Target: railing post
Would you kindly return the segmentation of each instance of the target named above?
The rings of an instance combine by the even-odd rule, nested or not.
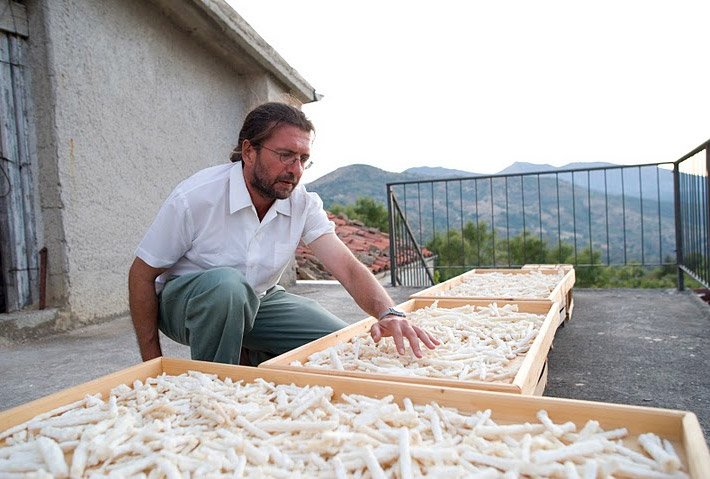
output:
[[[396,287],[396,268],[395,247],[394,243],[395,239],[395,223],[392,205],[392,196],[393,194],[391,185],[387,184],[387,205],[388,209],[389,231],[389,243],[390,259],[391,281],[392,287]]]
[[[706,213],[705,232],[704,230],[706,251],[705,258],[705,284],[710,283],[710,142],[708,142],[705,147],[706,159],[706,203],[705,207]]]
[[[673,173],[674,185],[674,202],[675,222],[676,244],[677,287],[678,291],[684,291],[684,280],[683,271],[681,267],[683,263],[683,246],[681,201],[680,186],[680,166],[677,161],[674,165]]]

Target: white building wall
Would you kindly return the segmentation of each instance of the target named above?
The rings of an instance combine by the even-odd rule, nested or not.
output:
[[[243,76],[167,18],[151,3],[141,0],[101,1],[84,0],[28,1],[28,13],[35,16],[30,22],[38,28],[34,39],[45,39],[45,46],[35,45],[32,72],[38,115],[49,115],[37,119],[38,127],[51,129],[38,134],[40,185],[44,232],[50,251],[49,299],[69,312],[74,321],[86,322],[127,312],[127,273],[135,248],[165,198],[178,182],[201,168],[228,161],[243,117],[250,108],[263,101],[281,99],[283,90],[266,73]]]

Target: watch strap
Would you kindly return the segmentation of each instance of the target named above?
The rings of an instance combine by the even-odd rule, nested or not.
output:
[[[390,307],[378,315],[378,320],[380,320],[390,315],[401,317],[403,318],[406,317],[406,313],[393,307]]]

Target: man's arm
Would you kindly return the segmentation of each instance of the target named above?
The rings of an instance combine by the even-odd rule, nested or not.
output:
[[[324,265],[344,287],[362,309],[372,316],[376,317],[388,308],[395,304],[382,286],[372,274],[352,253],[334,233],[323,235],[308,245],[312,251]],[[399,353],[403,355],[405,351],[403,338],[407,338],[412,350],[417,357],[422,357],[419,339],[430,349],[434,348],[439,342],[425,331],[410,324],[408,320],[392,316],[387,316],[371,327],[371,334],[376,343],[383,337],[392,336]]]
[[[142,359],[146,361],[162,355],[159,339],[158,324],[158,299],[155,289],[155,279],[166,270],[152,267],[139,258],[135,258],[128,275],[129,301],[131,315]]]

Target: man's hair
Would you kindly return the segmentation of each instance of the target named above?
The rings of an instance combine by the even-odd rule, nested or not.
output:
[[[242,153],[241,151],[244,140],[248,140],[252,145],[261,146],[279,126],[286,124],[294,126],[304,131],[311,132],[315,131],[314,126],[301,110],[295,107],[284,103],[274,102],[269,102],[261,105],[249,112],[245,119],[239,135],[238,143],[232,152],[230,158],[231,162],[237,162],[242,160]]]

